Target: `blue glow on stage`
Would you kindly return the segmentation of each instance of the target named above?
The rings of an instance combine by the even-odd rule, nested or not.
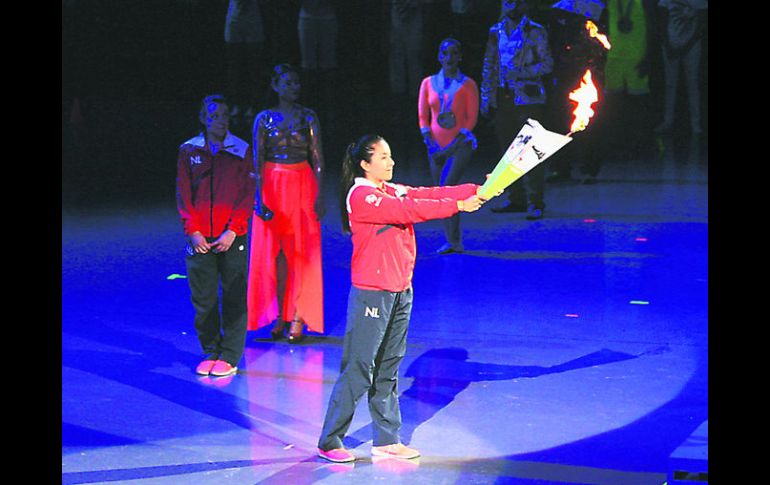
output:
[[[671,453],[708,418],[708,248],[707,163],[663,159],[607,163],[595,185],[548,185],[545,218],[528,222],[522,214],[495,214],[488,207],[462,217],[465,253],[436,255],[444,237],[440,220],[417,225],[418,255],[414,278],[415,299],[407,350],[399,381],[403,441],[420,450],[423,457],[410,461],[372,459],[370,424],[365,402],[361,402],[345,443],[359,458],[354,464],[332,464],[316,457],[316,444],[331,388],[340,368],[350,267],[350,241],[340,230],[336,207],[329,207],[322,222],[326,335],[311,334],[299,345],[271,341],[268,327],[249,334],[238,374],[225,378],[197,377],[193,371],[200,357],[183,257],[184,241],[171,193],[167,204],[63,211],[62,290],[62,483],[232,484],[277,483],[413,483],[662,485]],[[428,185],[427,167],[417,162],[396,167],[396,182]],[[481,181],[487,167],[478,160],[465,176],[468,181]],[[334,182],[329,181],[327,201],[334,201]]]

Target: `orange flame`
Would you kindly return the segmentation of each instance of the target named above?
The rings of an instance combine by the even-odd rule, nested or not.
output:
[[[590,70],[587,70],[583,76],[579,87],[569,93],[569,99],[578,103],[573,111],[574,119],[570,127],[570,135],[575,132],[584,130],[588,124],[590,118],[594,115],[594,111],[590,106],[598,101],[598,92],[594,83],[593,83]]]
[[[607,50],[611,50],[611,45],[606,35],[599,33],[597,25],[590,20],[588,20],[585,25],[585,29],[589,31],[589,36],[598,40]]]

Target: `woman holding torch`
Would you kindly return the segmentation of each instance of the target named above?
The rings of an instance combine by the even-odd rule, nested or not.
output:
[[[406,339],[413,302],[412,276],[416,257],[415,223],[449,217],[461,212],[473,212],[480,208],[484,200],[477,195],[479,188],[476,184],[436,187],[411,187],[390,183],[395,163],[387,141],[378,135],[366,135],[347,147],[343,162],[340,189],[340,206],[343,230],[352,235],[351,286],[348,302],[348,312],[340,374],[332,390],[318,446],[318,456],[333,462],[351,462],[356,457],[343,447],[342,439],[350,426],[357,403],[364,394],[368,395],[369,410],[373,424],[373,438],[372,455],[409,459],[420,456],[419,452],[402,444],[399,435],[401,419],[398,397],[398,369],[406,351]]]

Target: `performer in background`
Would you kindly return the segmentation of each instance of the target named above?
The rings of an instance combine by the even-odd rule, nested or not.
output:
[[[543,26],[533,21],[527,16],[528,2],[524,0],[502,0],[502,19],[490,28],[483,62],[480,109],[483,116],[493,117],[499,148],[503,152],[528,118],[543,120],[546,114],[546,94],[543,77],[552,71],[553,63],[546,30]],[[509,202],[505,205],[491,210],[494,212],[527,212],[527,220],[542,219],[545,206],[544,197],[544,166],[540,164],[523,177],[523,183],[513,184],[508,191]]]
[[[607,60],[605,68],[604,85],[607,100],[603,113],[605,120],[602,136],[603,147],[611,159],[646,160],[655,155],[657,148],[653,131],[654,125],[654,102],[657,97],[652,97],[650,84],[654,57],[656,52],[655,0],[617,0],[607,3],[608,34],[612,47],[607,54]]]
[[[549,27],[551,46],[554,59],[554,87],[548,103],[551,111],[551,126],[558,132],[567,133],[573,118],[574,103],[569,100],[569,93],[578,87],[587,68],[591,73],[591,78],[599,94],[598,102],[593,105],[594,114],[589,128],[580,135],[581,141],[579,146],[570,144],[549,160],[550,173],[546,180],[553,182],[570,180],[573,166],[578,166],[584,183],[594,183],[601,167],[602,153],[602,144],[598,136],[602,129],[604,108],[604,73],[608,49],[597,39],[590,37],[589,32],[586,28],[586,21],[593,21],[600,33],[607,33],[607,11],[604,4],[598,0],[561,0],[552,6],[551,21]]]
[[[247,236],[249,218],[254,196],[254,180],[249,174],[252,167],[252,156],[247,142],[229,133],[229,106],[222,95],[205,96],[201,104],[199,118],[203,128],[202,133],[182,144],[179,150],[177,165],[176,190],[177,206],[185,233],[189,237],[185,260],[192,302],[195,312],[194,325],[204,356],[196,369],[197,374],[221,377],[234,374],[244,351],[247,326],[246,320]],[[222,292],[220,317],[219,285]]]
[[[684,76],[691,133],[697,136],[703,132],[701,121],[701,96],[700,89],[704,48],[708,41],[704,40],[708,23],[708,0],[657,0],[657,12],[660,19],[659,27],[662,40],[660,48],[662,54],[665,90],[664,95],[663,120],[655,129],[655,133],[670,133],[673,127],[678,96],[680,73]]]
[[[288,342],[296,343],[303,339],[305,325],[311,331],[320,333],[324,331],[320,220],[324,212],[321,187],[323,170],[323,156],[320,124],[314,111],[297,103],[300,91],[300,81],[297,69],[287,64],[280,64],[274,68],[271,85],[278,96],[278,105],[260,112],[255,118],[253,128],[253,153],[257,192],[254,216],[252,220],[248,289],[248,329],[255,330],[276,322],[271,332],[274,339],[282,338],[288,325]]]
[[[388,142],[378,135],[366,135],[347,147],[343,162],[340,186],[340,206],[343,230],[352,235],[351,284],[340,374],[332,390],[318,446],[318,455],[332,462],[347,462],[355,460],[355,456],[343,446],[343,438],[351,423],[357,403],[364,394],[368,395],[369,410],[373,424],[372,455],[409,459],[420,456],[419,452],[402,444],[400,440],[401,417],[398,399],[398,369],[406,351],[406,340],[413,300],[412,277],[416,256],[415,223],[478,210],[484,201],[476,195],[479,185],[472,184],[438,187],[411,187],[390,183],[395,165]]]
[[[471,159],[473,150],[477,149],[477,141],[472,132],[478,119],[479,99],[478,88],[474,80],[462,73],[458,67],[462,59],[461,43],[455,39],[448,38],[439,43],[438,60],[442,67],[438,73],[423,79],[420,87],[418,101],[418,115],[419,125],[428,153],[430,168],[434,184],[441,186],[457,184]],[[457,214],[444,220],[445,244],[436,252],[443,254],[464,251],[460,229],[460,218]]]
[[[231,103],[231,130],[247,139],[251,124],[257,111],[256,107],[262,105],[261,92],[260,88],[266,80],[263,67],[265,60],[265,36],[262,12],[258,0],[229,0],[224,29],[224,50],[226,65],[228,97]]]

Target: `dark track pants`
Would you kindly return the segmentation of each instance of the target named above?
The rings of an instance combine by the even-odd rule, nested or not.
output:
[[[248,265],[248,250],[247,235],[237,236],[228,251],[221,253],[190,254],[189,249],[185,258],[192,303],[195,311],[194,326],[205,358],[221,358],[235,367],[243,355],[247,330],[246,307],[246,277]],[[222,289],[221,310],[221,319],[219,292],[220,280]],[[216,240],[212,237],[209,242]]]
[[[398,396],[398,369],[405,355],[407,334],[412,307],[413,293],[412,288],[399,292],[364,290],[351,286],[348,302],[348,313],[340,374],[331,394],[318,447],[327,450],[343,447],[342,439],[348,430],[357,404],[362,396],[367,393],[370,414],[373,422],[373,446],[383,446],[400,442],[401,417]]]

